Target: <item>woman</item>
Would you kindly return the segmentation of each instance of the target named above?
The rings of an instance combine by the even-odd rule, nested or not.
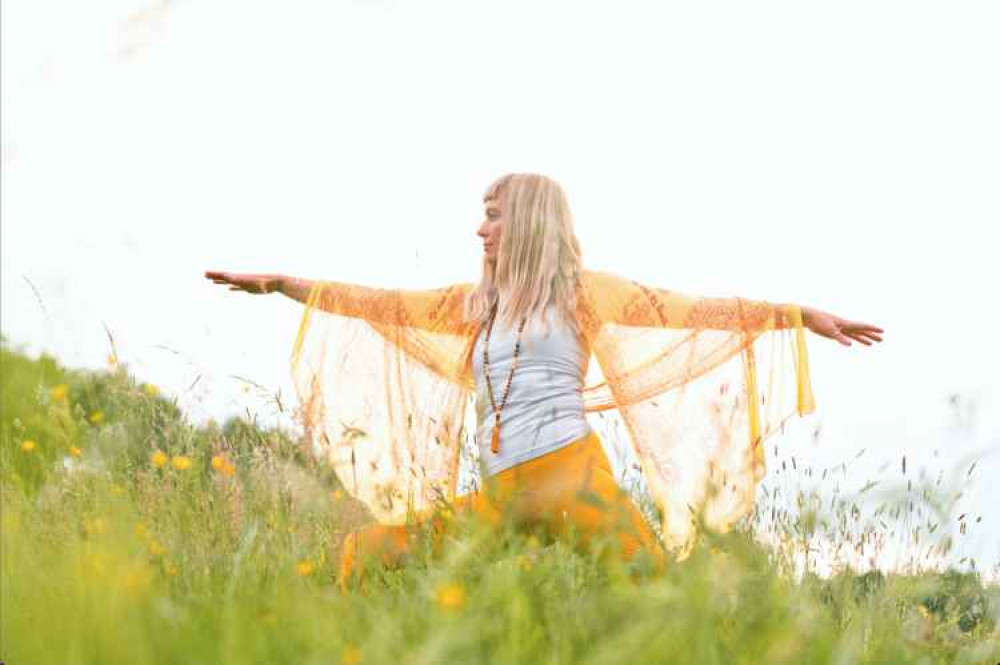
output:
[[[566,196],[555,181],[536,174],[508,174],[493,182],[484,195],[485,217],[477,232],[485,245],[479,284],[458,284],[435,290],[372,289],[357,285],[266,275],[205,272],[208,279],[248,293],[280,292],[307,305],[291,360],[304,426],[313,443],[325,452],[348,491],[368,506],[377,522],[347,536],[340,558],[339,577],[342,590],[361,561],[376,556],[384,565],[396,565],[412,546],[412,535],[429,523],[440,537],[453,510],[469,511],[496,524],[507,516],[524,526],[561,534],[573,529],[585,548],[599,535],[612,535],[626,559],[646,550],[658,565],[664,563],[663,545],[680,550],[690,544],[696,516],[714,528],[726,528],[749,512],[765,462],[761,442],[791,415],[813,411],[804,328],[843,344],[880,342],[883,331],[876,326],[845,320],[817,309],[732,298],[694,298],[583,268]],[[621,416],[659,513],[660,538],[616,482],[598,436],[589,425],[584,412],[615,409]],[[459,456],[464,438],[464,408],[474,390],[477,421],[475,435],[485,489],[458,495]],[[590,356],[597,357],[602,379],[586,387]]]

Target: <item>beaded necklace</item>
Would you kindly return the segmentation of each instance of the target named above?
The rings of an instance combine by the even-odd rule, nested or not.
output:
[[[498,305],[496,302],[491,311],[486,333],[485,342],[483,348],[483,363],[486,382],[490,400],[495,416],[495,424],[492,432],[491,443],[491,451],[495,454],[499,452],[500,438],[500,419],[501,411],[506,403],[508,398],[513,376],[516,369],[521,343],[521,335],[527,319],[522,319],[519,328],[513,356],[512,367],[507,380],[501,404],[497,407],[490,379],[488,349],[490,336]]]

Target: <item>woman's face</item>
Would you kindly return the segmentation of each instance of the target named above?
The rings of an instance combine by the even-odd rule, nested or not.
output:
[[[497,198],[484,201],[484,219],[477,232],[478,236],[484,241],[484,253],[489,260],[495,261],[497,255],[503,223],[502,203],[501,194]]]

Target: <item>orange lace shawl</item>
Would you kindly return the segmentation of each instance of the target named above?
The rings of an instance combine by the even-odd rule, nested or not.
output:
[[[692,298],[676,292],[645,286],[609,273],[584,271],[578,286],[577,316],[583,337],[597,361],[604,380],[586,386],[583,395],[587,412],[618,409],[651,495],[662,512],[662,532],[667,546],[679,547],[691,542],[695,511],[713,528],[725,529],[752,510],[757,483],[764,474],[763,439],[778,430],[789,416],[814,410],[800,308],[738,298]],[[464,418],[475,387],[469,355],[481,324],[463,320],[464,297],[474,285],[465,283],[434,290],[379,289],[335,282],[315,282],[307,302],[291,358],[292,377],[300,400],[299,418],[314,448],[324,453],[348,492],[366,504],[379,522],[399,524],[434,507],[438,498],[453,499],[457,490],[460,453],[467,439]]]

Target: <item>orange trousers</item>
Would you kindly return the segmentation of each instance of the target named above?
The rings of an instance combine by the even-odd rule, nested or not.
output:
[[[487,479],[484,491],[459,496],[451,503],[455,512],[470,511],[493,526],[499,526],[507,515],[517,527],[532,530],[540,526],[550,535],[559,536],[574,528],[578,536],[577,547],[586,550],[597,535],[614,535],[623,558],[630,560],[641,551],[649,552],[657,570],[662,570],[667,560],[661,544],[628,494],[618,486],[598,435],[593,432],[566,446],[503,471]],[[341,551],[338,580],[341,591],[346,593],[349,580],[355,577],[361,581],[361,563],[372,558],[387,567],[395,567],[410,549],[413,535],[429,525],[437,552],[448,523],[448,510],[437,509],[424,514],[408,525],[369,524],[347,535]]]

